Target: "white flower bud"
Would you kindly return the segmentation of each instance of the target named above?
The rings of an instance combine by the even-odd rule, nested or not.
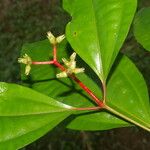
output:
[[[64,58],[62,58],[63,63],[68,67],[69,65],[70,67],[70,62]]]
[[[25,70],[25,74],[28,75],[29,75],[29,74],[31,70],[31,66],[30,65],[26,65]]]
[[[26,53],[22,58],[18,58],[18,62],[21,63],[28,65],[26,64],[32,64],[32,60]]]
[[[64,71],[56,75],[57,78],[64,78],[68,76],[66,72],[67,71]]]
[[[49,40],[51,44],[55,45],[62,42],[64,40],[65,36],[65,35],[58,36],[57,38],[52,34],[53,33],[49,31],[48,33],[47,31],[47,37]]]
[[[83,73],[85,70],[85,68],[75,68],[73,72],[73,73],[78,74],[79,73]]]
[[[26,53],[22,58],[18,58],[18,62],[21,63],[25,64],[26,65],[25,70],[25,74],[28,75],[29,75],[31,68],[32,60]]]
[[[47,37],[49,40],[51,44],[55,45],[57,43],[56,40],[55,36],[49,31],[48,33],[47,31]]]
[[[69,61],[64,58],[62,58],[62,60],[66,66],[70,69],[71,69],[71,70],[76,68],[76,61],[72,60],[73,61]]]
[[[62,36],[58,36],[56,39],[56,42],[59,43],[60,43],[65,39],[65,35],[60,35]]]
[[[71,61],[70,64],[69,68],[72,70],[76,68],[76,61]]]
[[[70,57],[71,62],[72,61],[75,61],[76,57],[76,53],[74,52]]]
[[[67,67],[66,71],[64,71],[56,75],[58,77],[56,78],[60,78],[67,77],[69,75],[75,73],[73,74],[83,73],[85,69],[83,68],[76,68],[76,60],[75,62],[76,57],[76,53],[74,52],[70,57],[70,61],[69,61],[64,58],[62,58],[62,60]]]

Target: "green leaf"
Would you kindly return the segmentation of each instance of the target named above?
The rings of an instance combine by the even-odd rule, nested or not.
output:
[[[102,81],[106,80],[107,76],[116,57],[126,37],[136,9],[136,5],[137,1],[135,0],[70,0],[63,0],[64,4],[64,8],[68,11],[72,18],[72,21],[68,23],[66,30],[66,35],[68,40],[73,48],[86,63],[92,68]]]
[[[136,16],[134,22],[134,34],[136,39],[145,49],[150,51],[150,7],[146,8],[144,8],[139,11]]]
[[[144,79],[133,63],[126,57],[122,55],[121,54],[113,69],[112,75],[111,76],[108,82],[107,89],[107,99],[106,104],[109,111],[118,116],[149,131],[150,131],[150,108],[148,92]],[[102,116],[98,116],[99,113],[89,114],[82,116],[78,117],[77,119],[73,120],[69,126],[69,127],[73,128],[82,129],[84,130],[84,126],[85,127],[92,130],[92,121],[96,121],[95,118],[97,118],[97,122],[100,123],[101,120],[105,120]],[[116,120],[113,118],[111,119],[114,119],[112,126],[111,125],[112,121],[112,120],[108,119],[109,123],[107,121],[106,126],[111,126],[111,127],[114,125]],[[111,117],[113,117],[108,114],[107,118]],[[78,127],[79,121],[80,123],[80,127]],[[97,124],[95,124],[95,129],[96,127]],[[118,121],[117,119],[117,123],[118,125]]]
[[[42,66],[32,66],[31,74],[28,80],[25,78],[24,74],[24,70],[22,70],[22,79],[27,82],[28,82],[30,87],[49,96],[69,105],[77,107],[90,107],[95,106],[92,102],[91,98],[77,85],[70,79],[69,78],[55,79],[56,73],[61,72],[54,67],[49,65],[46,65]],[[76,115],[75,114],[73,118],[74,118],[71,122],[67,127],[70,128],[80,130],[103,130],[121,127],[129,126],[130,124],[122,120],[107,112],[103,111],[92,113],[87,113],[87,110],[86,113],[82,112],[81,114]],[[49,43],[48,40],[38,42],[34,43],[23,46],[22,54],[27,53],[34,60],[46,60],[44,61],[50,60],[48,59],[52,57],[52,51]],[[79,74],[78,77],[82,82],[86,85],[100,98],[102,97],[101,95],[100,82],[97,78],[88,67],[87,68],[84,62],[83,62],[78,58],[77,63],[78,61],[81,67],[85,67],[85,73],[90,73],[88,74]],[[64,57],[67,58],[69,57],[67,53],[71,54],[72,52],[70,48],[68,50],[67,47],[68,47],[65,41],[58,47],[58,59],[61,60],[60,58]]]
[[[120,61],[113,72],[111,77],[108,83],[107,90],[107,99],[106,104],[112,109],[109,109],[111,112],[116,114],[133,123],[150,131],[150,106],[148,92],[146,84],[143,77],[132,62],[126,57],[125,56],[122,58],[120,58]]]
[[[8,150],[13,150],[21,148],[37,139],[46,133],[71,114],[74,112],[70,109],[71,107],[61,103],[45,95],[39,93],[28,88],[21,86],[13,84],[9,84],[2,82],[0,84],[0,149],[3,150],[7,149]]]

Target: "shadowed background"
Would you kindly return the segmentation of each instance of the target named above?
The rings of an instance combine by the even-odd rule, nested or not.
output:
[[[19,66],[17,62],[17,59],[20,53],[20,49],[24,43],[33,42],[47,38],[46,37],[46,32],[50,30],[57,35],[64,33],[66,23],[69,21],[69,17],[62,8],[61,0],[1,0],[0,3],[0,81],[13,82],[19,83],[20,79]],[[91,132],[75,131],[66,129],[60,125],[40,139],[26,147],[21,150],[118,150],[116,149],[125,150],[146,150],[150,149],[150,134],[143,130],[136,127],[128,128],[116,129],[107,131],[95,132]],[[144,76],[150,92],[150,53],[145,51],[140,45],[136,43],[133,34],[131,30],[125,43],[121,51],[128,56],[135,62],[137,66]],[[138,0],[138,9],[141,9],[143,7],[150,6],[150,0]]]

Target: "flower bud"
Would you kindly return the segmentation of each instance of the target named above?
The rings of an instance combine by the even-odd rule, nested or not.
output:
[[[26,64],[32,64],[32,61],[30,57],[26,54],[21,58],[18,58],[18,62],[21,63],[28,65]]]
[[[47,31],[47,37],[49,40],[51,44],[55,45],[57,43],[56,40],[55,36],[49,31],[48,33]]]
[[[31,66],[30,65],[26,65],[25,70],[25,75],[29,75],[29,74],[31,70]]]
[[[68,76],[66,72],[67,71],[64,71],[56,75],[57,78],[64,78]]]
[[[76,61],[70,61],[70,66],[68,67],[72,70],[74,70],[76,67]]]
[[[21,63],[25,64],[26,65],[25,70],[25,74],[28,75],[29,75],[31,68],[32,60],[26,53],[22,58],[18,58],[18,62]]]
[[[60,43],[65,39],[65,35],[60,35],[62,36],[58,36],[56,39],[56,42],[59,43]]]
[[[75,73],[73,74],[83,73],[85,69],[83,68],[76,68],[76,60],[75,62],[76,57],[76,53],[74,52],[70,57],[70,61],[69,61],[64,58],[62,58],[62,60],[66,66],[68,68],[66,70],[56,75],[58,77],[56,78],[60,78],[67,77],[69,75]]]
[[[64,40],[65,36],[66,35],[63,35],[56,37],[52,34],[53,33],[49,31],[48,33],[47,31],[47,37],[49,40],[51,44],[55,45],[60,43]]]
[[[64,58],[62,58],[63,63],[68,67],[69,65],[70,67],[70,62]]]
[[[83,73],[85,70],[85,68],[75,68],[73,72],[76,74],[81,73]]]
[[[74,52],[70,57],[71,62],[72,61],[75,61],[76,57],[76,53]]]

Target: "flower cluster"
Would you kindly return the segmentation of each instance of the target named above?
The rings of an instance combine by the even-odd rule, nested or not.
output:
[[[26,65],[25,70],[25,74],[28,75],[29,75],[31,68],[32,60],[26,53],[22,58],[18,58],[18,62],[21,63],[25,64]]]
[[[65,39],[65,35],[61,35],[57,37],[55,37],[50,31],[48,32],[47,33],[47,37],[52,45],[55,45],[60,43]]]
[[[75,52],[70,56],[70,60],[68,61],[67,59],[63,58],[62,59],[63,62],[66,67],[66,69],[60,73],[59,73],[55,76],[58,78],[68,77],[68,75],[81,73],[84,72],[85,69],[83,68],[76,68],[76,60],[75,62],[76,57],[76,53]],[[31,70],[31,65],[36,63],[31,61],[33,60],[26,54],[21,58],[18,58],[18,62],[26,65],[25,68],[25,74],[28,75],[29,75],[29,74]],[[56,37],[50,32],[48,32],[47,35],[47,37],[52,45],[55,46],[64,40],[65,36],[66,35],[63,35]],[[54,61],[53,59],[52,61]]]
[[[72,73],[76,74],[84,72],[85,69],[83,68],[76,68],[76,60],[75,62],[76,57],[76,53],[74,52],[70,57],[70,61],[69,61],[64,58],[62,58],[62,60],[67,68],[66,70],[56,75],[57,78],[61,78],[66,77],[70,74],[74,74]]]

